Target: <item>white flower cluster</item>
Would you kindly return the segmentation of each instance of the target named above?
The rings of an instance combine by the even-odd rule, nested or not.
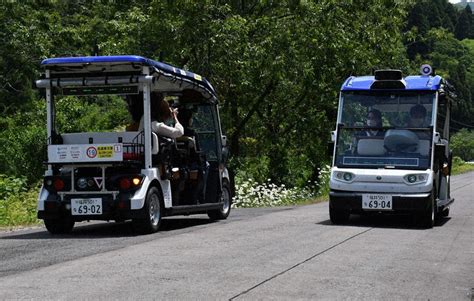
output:
[[[325,194],[328,190],[326,186],[328,185],[329,171],[330,167],[328,165],[320,171],[320,175],[317,183],[312,183],[309,181],[305,188],[299,188],[295,187],[291,188],[287,188],[284,184],[278,185],[271,183],[270,178],[264,183],[259,183],[251,179],[249,180],[244,180],[239,183],[236,183],[236,189],[234,201],[232,207],[237,208],[262,207],[269,207],[287,205],[293,205],[316,197]]]

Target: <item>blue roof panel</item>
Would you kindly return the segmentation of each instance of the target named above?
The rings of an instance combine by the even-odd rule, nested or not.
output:
[[[434,91],[439,90],[442,78],[439,76],[424,76],[418,75],[416,76],[408,76],[403,79],[406,85],[406,90],[421,90]],[[356,77],[352,76],[347,79],[341,87],[341,91],[371,91],[371,86],[375,80],[374,76],[364,76]]]
[[[150,60],[140,56],[128,55],[124,55],[122,56],[98,56],[76,57],[67,57],[51,58],[43,60],[41,63],[42,66],[68,64],[66,65],[75,64],[80,64],[103,63],[112,63],[125,62],[136,63],[146,65],[150,65]]]
[[[216,93],[212,85],[203,77],[197,74],[160,62],[143,57],[134,55],[120,55],[118,56],[98,56],[76,57],[68,57],[52,58],[46,59],[41,62],[41,65],[46,68],[55,66],[68,65],[84,65],[106,63],[110,64],[117,63],[125,63],[138,64],[153,67],[163,72],[201,85],[208,90],[214,97]]]

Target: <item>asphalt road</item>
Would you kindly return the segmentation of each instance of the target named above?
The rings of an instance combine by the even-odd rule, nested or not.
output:
[[[159,299],[198,300],[319,299],[404,300],[408,299],[433,300],[473,300],[474,286],[474,173],[453,177],[452,195],[457,199],[451,208],[450,217],[442,220],[431,230],[413,228],[408,217],[394,216],[352,217],[349,225],[333,226],[328,219],[328,203],[286,208],[247,209],[233,210],[227,221],[210,223],[205,215],[167,219],[161,232],[145,236],[134,236],[128,223],[109,223],[79,224],[70,235],[52,237],[42,228],[4,232],[0,232],[0,299]]]

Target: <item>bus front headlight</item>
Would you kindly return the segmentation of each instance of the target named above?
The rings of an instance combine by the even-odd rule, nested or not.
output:
[[[354,177],[355,177],[353,173],[347,172],[342,172],[338,171],[337,173],[336,171],[334,175],[336,180],[344,182],[349,182],[353,181]]]
[[[426,174],[409,174],[404,177],[405,182],[408,184],[417,184],[424,183],[427,181],[428,177]]]

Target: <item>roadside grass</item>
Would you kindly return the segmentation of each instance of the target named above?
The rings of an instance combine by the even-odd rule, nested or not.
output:
[[[23,191],[0,200],[0,230],[9,229],[19,227],[39,224],[41,222],[37,218],[37,200],[39,188],[35,187],[27,191]]]
[[[458,157],[454,157],[456,158],[453,158],[452,175],[456,175],[472,171],[474,171],[474,164],[464,162],[463,160]]]

